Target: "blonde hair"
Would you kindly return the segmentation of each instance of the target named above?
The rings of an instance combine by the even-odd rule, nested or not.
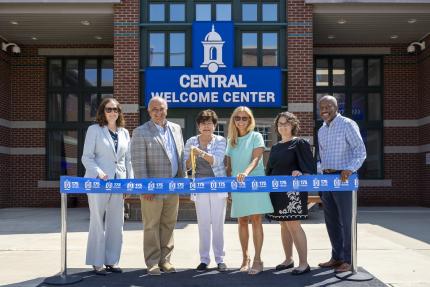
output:
[[[255,129],[255,120],[252,111],[248,107],[244,106],[238,106],[233,112],[230,118],[228,129],[228,140],[231,147],[235,147],[237,144],[238,139],[239,135],[237,128],[235,124],[234,117],[240,112],[245,112],[248,116],[249,117],[248,126],[246,130],[247,134]]]

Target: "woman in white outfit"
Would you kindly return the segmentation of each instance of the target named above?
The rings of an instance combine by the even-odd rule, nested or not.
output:
[[[91,125],[87,130],[82,158],[82,162],[86,170],[85,177],[92,178],[99,178],[104,180],[115,179],[133,178],[130,151],[130,138],[129,133],[124,127],[124,118],[120,105],[116,99],[108,98],[102,101],[98,109],[96,117],[96,124]],[[106,193],[102,194],[87,194],[88,198],[90,213],[90,221],[86,259],[86,264],[93,266],[94,272],[98,275],[105,275],[109,272],[115,272],[120,273],[123,271],[118,266],[121,251],[123,234],[124,214],[124,202],[122,194],[117,194]]]
[[[200,193],[191,195],[191,199],[195,201],[199,233],[199,243],[200,263],[196,270],[200,272],[206,271],[210,261],[210,247],[212,240],[212,246],[218,271],[226,271],[227,268],[224,262],[224,237],[223,233],[228,193]],[[217,124],[218,118],[215,112],[211,110],[206,110],[199,113],[196,119],[196,123],[198,127],[199,135],[192,137],[188,139],[185,146],[184,159],[187,170],[191,170],[191,152],[196,156],[196,170],[195,177],[222,177],[226,176],[224,161],[226,146],[226,142],[225,137],[213,135]]]

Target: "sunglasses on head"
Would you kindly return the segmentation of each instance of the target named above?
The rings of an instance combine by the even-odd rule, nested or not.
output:
[[[116,108],[107,107],[106,106],[104,111],[107,113],[112,113],[110,112],[118,113],[119,111],[119,109],[115,107]]]
[[[234,121],[238,122],[240,121],[247,122],[249,119],[249,117],[245,117],[235,116],[234,119]]]

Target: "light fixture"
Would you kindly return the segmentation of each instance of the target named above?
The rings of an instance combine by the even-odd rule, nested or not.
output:
[[[407,22],[410,24],[413,24],[417,22],[417,20],[413,18],[410,19],[409,18]]]
[[[415,46],[421,47],[420,48],[421,52],[422,51],[426,48],[425,41],[421,41],[423,42],[412,42],[407,48],[407,52],[410,53],[414,53],[416,50]]]
[[[17,54],[21,53],[21,49],[20,48],[17,44],[13,43],[9,43],[7,44],[3,42],[2,43],[2,50],[6,52],[8,47],[11,46],[13,46],[12,51],[13,53]]]
[[[335,35],[328,35],[328,39],[330,39],[331,40],[336,38]]]
[[[342,18],[338,20],[337,23],[341,25],[345,24],[347,21],[344,19]]]
[[[98,35],[97,35],[93,37],[97,40],[101,40],[104,38]]]
[[[394,39],[398,39],[399,36],[397,35],[391,35],[390,38],[391,39],[396,40]]]
[[[85,26],[89,26],[91,23],[87,20],[82,20],[80,23]]]
[[[35,41],[39,39],[38,38],[34,36],[30,38]]]
[[[9,22],[11,23],[10,24],[14,25],[18,25],[19,24],[18,21],[13,20]]]

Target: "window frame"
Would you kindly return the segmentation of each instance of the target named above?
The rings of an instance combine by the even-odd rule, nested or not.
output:
[[[345,93],[345,111],[343,115],[349,118],[353,119],[352,114],[352,95],[358,93],[366,94],[365,101],[365,118],[361,121],[353,120],[358,124],[359,128],[367,131],[374,130],[380,132],[381,138],[381,142],[379,148],[381,152],[378,156],[381,170],[380,172],[380,176],[366,176],[364,173],[360,172],[360,176],[364,179],[384,179],[384,127],[383,123],[384,119],[384,110],[383,106],[384,98],[384,60],[383,56],[369,55],[314,55],[314,121],[315,125],[314,140],[316,148],[318,150],[318,144],[317,137],[319,128],[323,125],[323,120],[318,120],[317,107],[317,94],[322,93],[327,93],[332,95],[334,93]],[[364,84],[361,86],[352,86],[352,69],[351,64],[353,59],[364,59]],[[316,86],[316,75],[315,77],[317,59],[328,59],[328,86]],[[333,86],[333,59],[344,59],[345,63],[345,86]],[[368,86],[368,62],[372,59],[378,59],[380,62],[380,86]],[[369,104],[369,99],[368,95],[374,93],[380,93],[380,120],[368,120],[369,116],[368,110]],[[367,140],[365,143],[367,148]]]
[[[55,56],[53,57],[48,57],[46,63],[47,68],[46,87],[46,132],[45,139],[47,144],[46,149],[47,151],[45,161],[47,167],[46,172],[46,178],[49,180],[59,180],[54,175],[55,168],[50,164],[53,149],[49,140],[51,133],[66,131],[77,131],[78,146],[77,149],[77,158],[78,162],[77,171],[78,176],[83,176],[85,169],[81,162],[81,158],[86,131],[89,126],[95,122],[91,121],[85,121],[85,96],[88,94],[96,93],[98,102],[101,101],[102,94],[114,94],[113,86],[101,87],[102,63],[103,60],[113,60],[113,56],[83,56],[59,57]],[[76,93],[78,97],[78,121],[65,121],[65,108],[64,100],[67,93]],[[64,82],[66,73],[66,61],[78,59],[78,84],[73,87],[66,87]],[[97,87],[85,86],[85,60],[97,60]],[[61,119],[57,121],[50,120],[51,109],[50,104],[50,95],[55,93],[61,94],[62,105],[61,110]],[[62,64],[61,71],[61,86],[50,86],[50,60],[60,60]]]

